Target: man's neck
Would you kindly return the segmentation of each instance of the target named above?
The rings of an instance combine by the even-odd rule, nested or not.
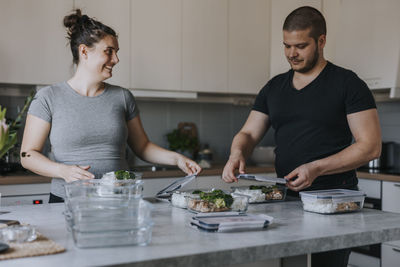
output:
[[[294,72],[293,81],[293,85],[297,90],[301,90],[302,89],[310,83],[316,78],[318,77],[318,76],[325,67],[327,65],[327,61],[323,58],[321,58],[313,68],[307,72],[306,73]]]

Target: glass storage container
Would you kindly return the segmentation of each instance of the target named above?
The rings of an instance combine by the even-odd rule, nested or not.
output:
[[[303,210],[313,212],[324,214],[329,214],[349,212],[357,211],[362,209],[363,207],[365,197],[365,193],[361,191],[350,190],[344,189],[335,189],[331,190],[320,190],[300,192],[300,196],[303,203]]]

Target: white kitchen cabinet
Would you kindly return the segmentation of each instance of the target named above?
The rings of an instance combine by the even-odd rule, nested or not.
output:
[[[236,0],[229,0],[228,53],[228,91],[231,93],[257,94],[260,90],[267,82],[269,77],[270,24],[270,0],[252,0],[248,1]]]
[[[0,83],[37,84],[50,84],[68,79],[72,74],[72,57],[66,36],[66,30],[63,26],[63,20],[64,16],[70,13],[73,7],[73,0],[38,0],[32,1],[20,0],[0,1],[0,31],[1,35],[0,70]]]
[[[181,78],[182,74],[181,67],[181,56],[182,2],[181,0],[131,0],[131,87],[137,89],[181,90]]]
[[[399,86],[398,78],[400,54],[400,35],[398,30],[400,26],[400,18],[399,14],[400,6],[400,1],[396,0],[342,0],[340,3],[340,11],[337,16],[339,30],[336,36],[334,62],[339,65],[352,70],[362,79],[366,82],[371,89],[390,88]]]
[[[382,184],[382,210],[384,211],[400,213],[400,204],[399,206],[400,200],[400,183],[398,182],[393,182],[383,181]]]
[[[322,0],[272,0],[271,5],[271,42],[270,65],[270,76],[271,78],[279,74],[286,72],[291,68],[284,54],[283,37],[283,25],[284,21],[289,14],[295,9],[302,6],[308,5],[321,10],[322,4]]]
[[[381,267],[389,267],[398,266],[400,261],[400,244],[394,244],[396,245],[391,244],[394,242],[389,242],[391,243],[386,243],[382,244],[381,257]]]
[[[359,190],[364,192],[368,198],[381,199],[381,181],[379,180],[375,180],[358,178],[358,184]]]
[[[131,72],[130,67],[130,48],[131,50],[130,41],[130,0],[116,0],[112,1],[104,0],[74,0],[74,8],[80,8],[83,14],[87,14],[89,17],[93,17],[106,25],[111,27],[118,35],[119,49],[118,56],[120,61],[113,69],[113,77],[106,81],[106,82],[117,85],[122,86],[126,88],[130,88],[130,76]]]
[[[228,43],[228,0],[184,0],[182,3],[182,90],[186,91],[209,92],[227,92],[227,69],[228,55],[227,51]]]

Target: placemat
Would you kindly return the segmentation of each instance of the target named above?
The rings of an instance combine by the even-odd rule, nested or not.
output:
[[[47,255],[59,253],[64,252],[65,248],[51,240],[46,237],[40,233],[37,232],[37,239],[31,242],[19,243],[9,243],[10,248],[6,251],[0,254],[0,260],[12,259],[17,258],[36,256]]]

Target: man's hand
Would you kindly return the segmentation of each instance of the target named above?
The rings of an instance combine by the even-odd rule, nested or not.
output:
[[[319,175],[319,172],[317,167],[315,163],[314,162],[310,162],[302,165],[298,167],[291,172],[287,175],[284,178],[288,180],[287,184],[289,189],[295,191],[299,191],[310,186],[313,182]]]
[[[230,157],[223,170],[222,177],[223,180],[228,183],[235,182],[239,181],[238,180],[235,175],[234,171],[239,168],[239,173],[244,174],[245,172],[245,159],[242,154],[237,156],[230,156]]]

